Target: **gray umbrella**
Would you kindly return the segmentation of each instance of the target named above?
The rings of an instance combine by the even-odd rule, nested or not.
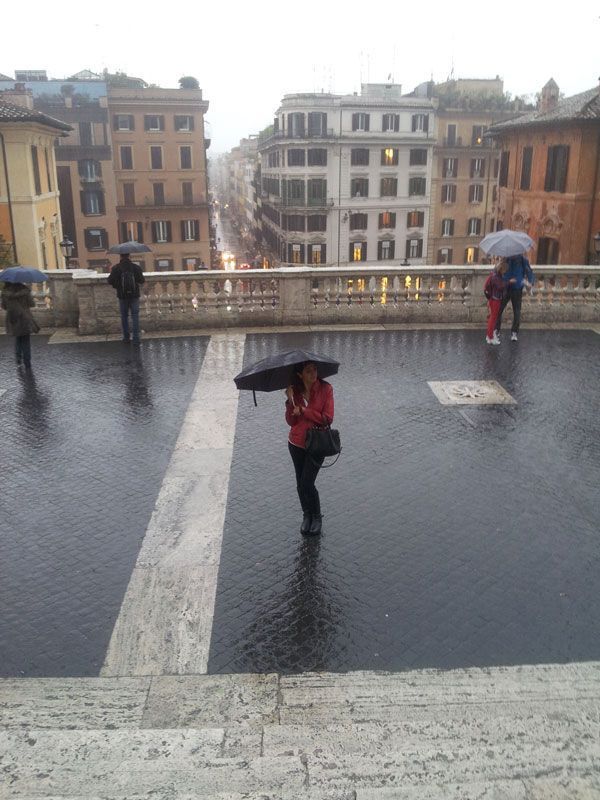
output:
[[[107,250],[108,253],[119,254],[124,254],[139,253],[152,252],[151,250],[147,245],[133,241],[129,241],[118,245],[114,245]]]
[[[524,232],[505,229],[488,234],[480,243],[480,247],[487,255],[492,256],[509,257],[522,254],[534,246],[534,241]]]

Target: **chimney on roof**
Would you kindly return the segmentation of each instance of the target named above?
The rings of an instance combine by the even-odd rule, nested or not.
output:
[[[1,95],[4,100],[11,102],[15,104],[29,109],[33,109],[33,96],[31,90],[27,89],[23,82],[15,82],[13,89],[7,89],[2,91]]]
[[[542,89],[538,109],[540,113],[544,113],[553,109],[557,106],[559,98],[559,87],[552,77]]]

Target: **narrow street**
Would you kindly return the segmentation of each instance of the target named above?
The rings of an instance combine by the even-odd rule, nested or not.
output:
[[[221,252],[221,261],[225,270],[232,270],[238,268],[242,264],[246,263],[251,264],[254,257],[253,252],[248,252],[242,243],[240,236],[236,229],[232,223],[232,218],[226,210],[223,214],[221,205],[214,213],[214,221],[217,232],[217,251]]]

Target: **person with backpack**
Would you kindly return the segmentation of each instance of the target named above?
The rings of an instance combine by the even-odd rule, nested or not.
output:
[[[122,254],[120,262],[112,267],[107,282],[116,289],[120,310],[123,338],[124,342],[130,342],[129,319],[131,313],[133,342],[138,344],[140,340],[139,321],[139,311],[140,285],[145,282],[144,275],[139,265],[131,261],[128,254]]]
[[[496,334],[496,327],[499,314],[506,291],[503,275],[507,272],[508,266],[506,259],[502,259],[495,265],[493,270],[487,279],[484,286],[484,294],[488,301],[489,313],[486,335],[486,342],[490,345],[500,345],[500,340]]]
[[[527,284],[534,286],[535,278],[528,259],[523,254],[507,258],[507,270],[503,277],[506,291],[496,323],[495,336],[499,338],[502,317],[504,310],[510,301],[513,312],[513,320],[511,330],[511,341],[518,341],[523,291]]]

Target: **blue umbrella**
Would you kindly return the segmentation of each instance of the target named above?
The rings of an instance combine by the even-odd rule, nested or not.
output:
[[[133,241],[129,241],[118,245],[114,245],[107,250],[108,253],[121,254],[141,253],[146,252],[151,252],[151,249],[147,245]]]
[[[39,283],[47,281],[47,275],[36,268],[16,266],[7,268],[0,273],[0,282],[11,283]]]

